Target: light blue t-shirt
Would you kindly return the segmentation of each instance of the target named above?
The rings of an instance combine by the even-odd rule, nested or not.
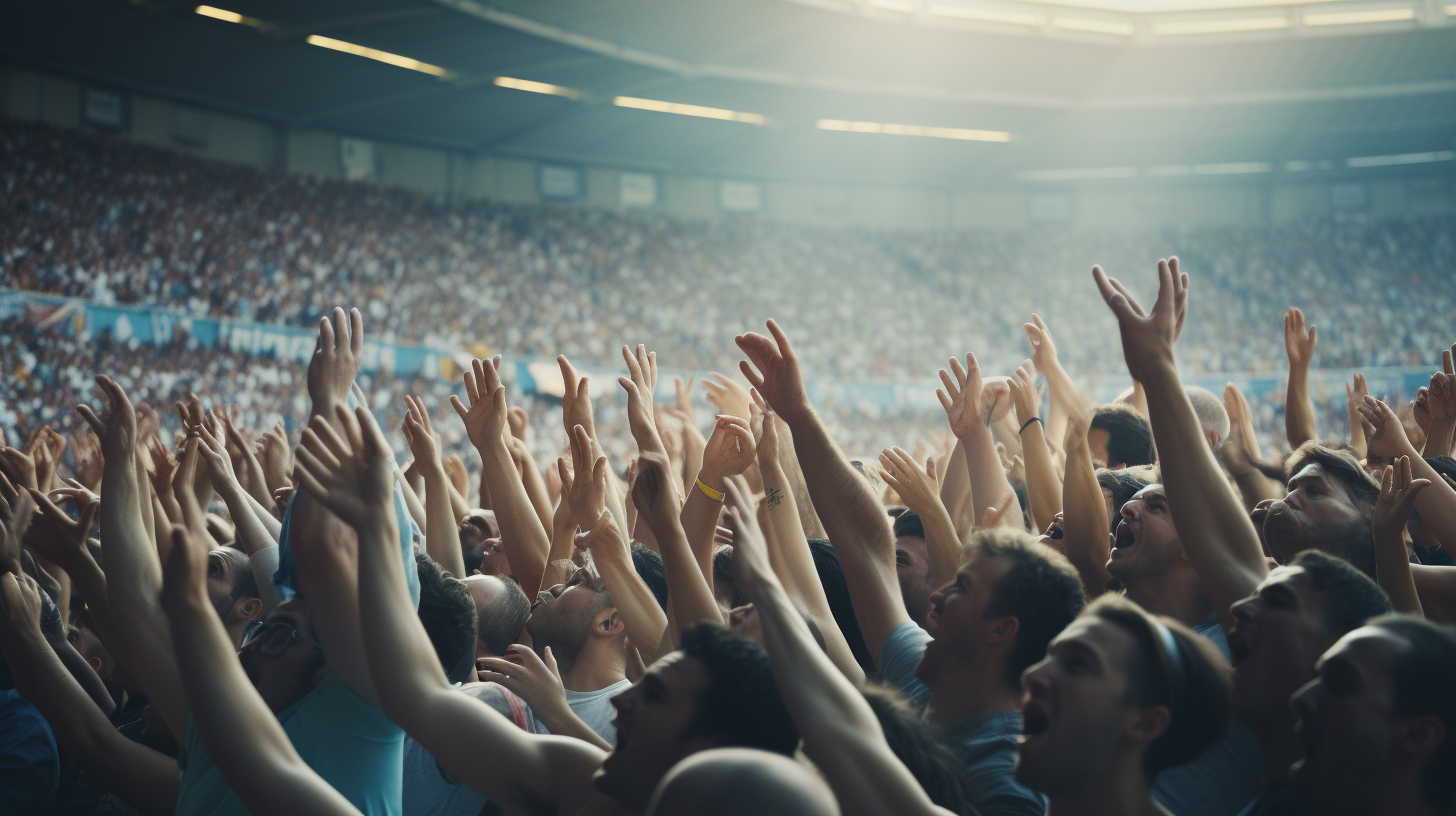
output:
[[[1263,768],[1262,749],[1255,734],[1243,723],[1230,721],[1223,739],[1192,762],[1162,771],[1153,788],[1154,798],[1176,816],[1235,816],[1259,795],[1262,784]],[[1215,619],[1191,628],[1215,645],[1227,660],[1230,655],[1225,634],[1219,622]]]
[[[400,816],[404,732],[381,712],[360,699],[331,669],[327,669],[318,687],[277,716],[300,758],[366,816]],[[183,752],[178,763],[182,773],[175,814],[179,816],[241,816],[249,813],[213,761],[193,720],[189,716]]]
[[[1021,732],[1021,712],[1013,711],[984,713],[947,725],[944,730],[947,746],[962,763],[977,800],[978,811],[985,816],[1041,816],[1047,811],[1047,798],[1016,781],[1017,739]],[[922,706],[928,698],[929,688],[914,674],[931,636],[913,622],[906,621],[891,631],[881,648],[880,663],[882,679]]]

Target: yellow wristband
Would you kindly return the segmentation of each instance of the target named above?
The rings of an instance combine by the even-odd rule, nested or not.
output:
[[[696,479],[696,485],[703,494],[714,501],[721,502],[724,500],[725,494],[723,491],[719,491],[709,487],[699,478]]]

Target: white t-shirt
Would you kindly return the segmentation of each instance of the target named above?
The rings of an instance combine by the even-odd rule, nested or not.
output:
[[[585,692],[566,690],[565,693],[569,708],[591,729],[610,744],[615,745],[616,731],[613,721],[615,710],[610,701],[613,696],[632,685],[631,680],[624,679],[599,690]],[[535,733],[551,733],[537,721],[532,728]]]

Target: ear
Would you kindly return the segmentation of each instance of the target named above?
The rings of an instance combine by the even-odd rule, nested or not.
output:
[[[986,641],[994,643],[1004,643],[1009,645],[1013,643],[1019,630],[1019,619],[1014,616],[1005,616],[989,620],[984,636]]]
[[[1145,746],[1150,744],[1167,731],[1171,721],[1171,712],[1166,706],[1155,706],[1150,708],[1135,711],[1125,730],[1125,734],[1130,741]]]
[[[612,607],[599,612],[593,624],[593,633],[605,636],[617,636],[625,633],[625,624],[623,619],[616,609]]]
[[[1205,438],[1210,448],[1213,449],[1217,447],[1219,443],[1218,435],[1212,431],[1205,431]]]
[[[103,664],[103,662],[100,657],[92,657],[86,660],[87,663],[100,677]]]
[[[1428,756],[1436,751],[1444,742],[1446,737],[1444,724],[1439,717],[1432,715],[1401,718],[1398,722],[1398,727],[1393,744],[1393,750],[1399,755],[1406,757],[1415,757]]]
[[[233,611],[233,616],[238,619],[245,620],[252,620],[256,619],[260,616],[262,611],[261,607],[262,603],[259,598],[245,598],[239,600],[235,605]]]

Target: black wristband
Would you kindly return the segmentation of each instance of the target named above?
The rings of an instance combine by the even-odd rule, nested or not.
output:
[[[1021,426],[1018,434],[1022,433],[1033,423],[1041,423],[1042,419],[1038,416],[1034,416]]]

